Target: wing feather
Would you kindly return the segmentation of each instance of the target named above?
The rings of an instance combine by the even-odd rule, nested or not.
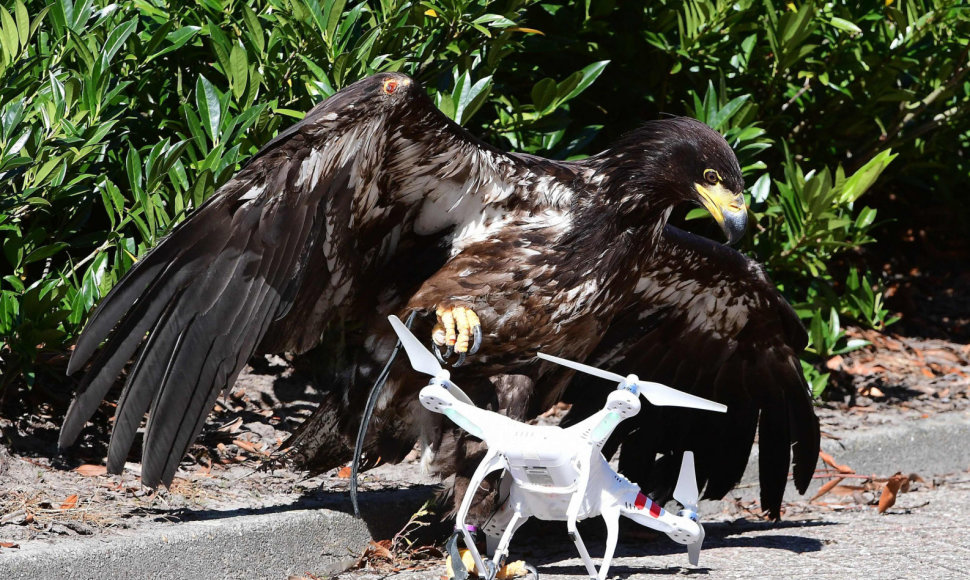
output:
[[[620,461],[628,476],[649,486],[661,499],[670,498],[678,471],[664,467],[666,463],[677,464],[683,451],[692,449],[697,457],[697,475],[706,497],[720,498],[740,481],[757,431],[758,435],[762,506],[777,518],[790,464],[794,464],[795,486],[803,492],[812,477],[819,450],[819,429],[810,394],[796,355],[805,346],[805,333],[797,317],[757,265],[731,249],[667,225],[654,267],[641,278],[637,300],[621,312],[589,360],[591,364],[624,373],[630,372],[727,405],[728,411],[724,416],[683,409],[656,409],[648,404],[632,422],[630,438],[624,440]],[[566,397],[575,404],[566,424],[576,422],[599,407],[603,398],[579,396],[595,387],[592,382],[577,376]],[[655,462],[653,453],[662,454]]]
[[[377,288],[391,288],[400,294],[379,304],[389,312],[413,290],[400,281],[401,263],[421,264],[415,271],[436,269],[429,249],[461,244],[461,236],[485,233],[500,213],[486,208],[513,206],[535,214],[569,205],[567,187],[538,201],[527,196],[529,180],[540,179],[537,162],[501,153],[477,140],[438,112],[419,87],[393,102],[380,92],[384,76],[378,75],[350,86],[314,108],[305,118],[274,138],[234,177],[131,269],[99,305],[79,340],[68,369],[72,372],[88,366],[77,397],[69,408],[58,444],[70,446],[134,354],[136,358],[119,401],[109,452],[109,470],[121,470],[146,409],[150,415],[143,446],[143,483],[170,483],[182,455],[200,431],[218,393],[228,387],[257,348],[304,350],[317,342],[331,321],[372,314]]]
[[[304,239],[305,233],[287,238],[286,244],[271,244],[266,252],[250,250],[242,254],[250,258],[237,260],[225,280],[244,279],[245,283],[227,284],[222,296],[200,315],[184,333],[186,346],[174,355],[170,365],[174,370],[166,376],[158,390],[146,430],[143,452],[145,467],[142,477],[146,485],[154,486],[163,481],[170,481],[184,452],[198,433],[220,389],[213,389],[208,385],[218,385],[217,377],[237,376],[248,357],[235,355],[255,349],[256,337],[261,337],[269,321],[275,318],[282,302],[282,295],[275,287],[280,279],[283,257],[294,250],[294,240]],[[303,221],[298,230],[304,233],[312,225],[307,208],[298,208],[291,222]],[[248,266],[266,268],[256,276],[245,276]],[[257,235],[254,243],[261,245],[268,241]],[[262,256],[257,264],[253,256]],[[166,419],[172,416],[178,417],[177,421]]]

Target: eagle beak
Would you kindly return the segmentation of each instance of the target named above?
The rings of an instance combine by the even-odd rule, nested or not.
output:
[[[709,187],[695,182],[695,187],[698,193],[702,205],[710,212],[725,234],[728,244],[734,244],[742,238],[746,230],[747,210],[742,193],[735,194],[720,184]]]

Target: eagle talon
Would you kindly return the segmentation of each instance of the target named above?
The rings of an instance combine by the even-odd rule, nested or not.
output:
[[[448,346],[445,350],[444,356],[439,349],[439,345],[433,340],[431,349],[435,356],[438,361],[442,364],[447,364],[447,358],[451,357],[452,351],[452,347]]]
[[[437,307],[436,312],[438,322],[432,331],[432,341],[438,347],[447,347],[444,353],[436,348],[435,354],[439,361],[444,364],[454,354],[458,354],[458,359],[452,366],[460,366],[465,362],[467,355],[477,353],[481,346],[483,337],[480,320],[478,316],[471,308],[460,306],[452,307]]]
[[[473,339],[472,344],[468,351],[468,354],[476,354],[481,346],[482,342],[482,329],[480,324],[475,324],[472,328]]]

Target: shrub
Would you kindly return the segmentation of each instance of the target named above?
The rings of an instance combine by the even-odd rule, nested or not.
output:
[[[108,2],[104,0],[4,0],[0,11],[0,218],[3,256],[0,274],[0,395],[7,395],[11,384],[61,383],[64,355],[95,303],[143,253],[233,174],[241,161],[314,104],[361,76],[384,70],[402,70],[420,78],[441,110],[486,139],[522,151],[561,158],[585,154],[641,121],[665,113],[692,114],[725,133],[742,159],[757,233],[744,249],[761,259],[812,330],[810,353],[820,358],[850,347],[841,333],[841,317],[879,328],[889,323],[875,274],[843,265],[861,244],[871,242],[876,212],[857,203],[879,176],[941,192],[957,191],[969,168],[953,144],[968,145],[967,14],[940,1],[907,0],[880,5],[851,1],[775,5],[749,0],[632,3],[517,0],[368,1],[232,0]],[[825,376],[812,374],[821,389]]]
[[[140,256],[235,172],[239,163],[286,124],[346,84],[380,70],[405,70],[428,84],[439,107],[458,122],[467,122],[492,95],[493,77],[503,61],[521,50],[520,38],[536,32],[515,26],[525,2],[507,2],[500,8],[485,0],[432,3],[285,0],[207,1],[171,4],[160,0],[116,4],[100,0],[56,0],[47,4],[15,1],[0,11],[0,173],[6,191],[0,203],[0,229],[3,233],[4,272],[0,284],[0,357],[4,366],[0,392],[15,381],[31,386],[45,373],[54,383],[63,382],[63,356],[95,303]],[[552,115],[597,78],[605,62],[563,74],[560,82],[540,83],[536,104],[507,104],[501,132],[527,149],[531,127]]]

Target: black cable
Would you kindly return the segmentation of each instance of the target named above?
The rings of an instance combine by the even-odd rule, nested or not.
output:
[[[351,469],[350,490],[350,495],[354,511],[355,517],[360,518],[358,499],[358,481],[359,465],[368,425],[379,397],[387,380],[391,366],[397,355],[404,347],[399,339],[395,347],[370,392],[364,411],[358,431]],[[412,311],[405,322],[406,327],[410,330],[417,311]]]

